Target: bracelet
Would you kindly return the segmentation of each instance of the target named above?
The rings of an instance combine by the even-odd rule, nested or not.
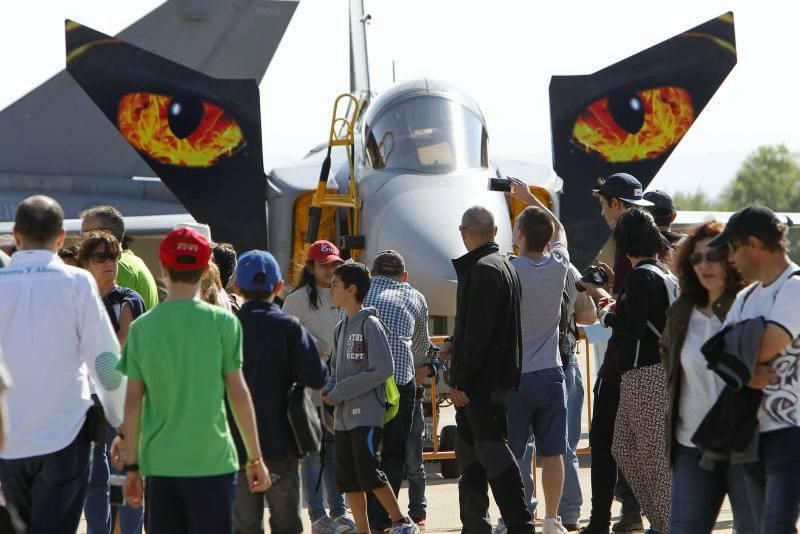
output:
[[[128,464],[124,465],[123,470],[123,471],[127,473],[130,472],[138,472],[139,470],[139,465],[135,463],[133,464]]]
[[[257,467],[263,463],[261,457],[260,457],[253,460],[249,460],[247,463],[247,468]]]

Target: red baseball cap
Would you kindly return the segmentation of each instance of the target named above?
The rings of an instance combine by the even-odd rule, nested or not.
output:
[[[334,262],[344,262],[340,256],[340,252],[338,248],[329,241],[321,240],[312,244],[308,249],[307,258],[321,264],[328,264]]]
[[[208,264],[212,253],[208,241],[198,232],[192,228],[182,227],[169,232],[161,243],[159,251],[159,260],[165,267],[179,271],[192,271],[204,269]]]

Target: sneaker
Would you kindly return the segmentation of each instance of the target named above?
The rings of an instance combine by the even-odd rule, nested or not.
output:
[[[627,534],[643,532],[644,530],[642,519],[640,515],[637,516],[623,517],[612,526],[612,532],[619,534]]]
[[[564,527],[561,522],[560,517],[549,517],[544,519],[542,524],[543,530],[542,529],[543,534],[566,534],[568,531]]]
[[[347,526],[351,530],[355,530],[356,526],[354,521],[345,515],[332,518],[336,523]]]
[[[420,533],[419,527],[413,522],[410,519],[406,518],[405,522],[399,523],[394,523],[392,527],[389,532],[392,534],[416,534]]]
[[[583,527],[578,530],[578,534],[609,534],[608,526],[604,527],[599,527],[596,525],[594,525],[590,522],[588,525]]]
[[[507,529],[502,518],[500,518],[497,525],[493,531],[493,534],[507,534]]]
[[[416,524],[420,531],[425,531],[426,520],[424,519],[416,519],[412,518],[412,521]]]
[[[564,522],[562,519],[562,524],[567,531],[569,532],[573,532],[577,531],[581,528],[579,523],[578,521],[572,522]]]
[[[353,531],[354,527],[342,524],[332,519],[326,515],[313,523],[311,530],[312,534],[346,534]]]

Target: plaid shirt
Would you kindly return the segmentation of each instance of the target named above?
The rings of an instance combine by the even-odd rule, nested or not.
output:
[[[380,317],[390,330],[388,337],[393,356],[395,381],[399,385],[403,385],[413,380],[415,375],[415,359],[418,363],[426,356],[430,342],[428,331],[428,307],[423,295],[407,283],[399,282],[389,277],[377,275],[372,277],[370,289],[364,301],[364,307],[371,306],[376,308]]]

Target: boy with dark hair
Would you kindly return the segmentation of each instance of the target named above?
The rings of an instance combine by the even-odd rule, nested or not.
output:
[[[141,507],[144,492],[142,476],[147,478],[149,515],[147,529],[150,534],[185,532],[231,532],[236,473],[240,465],[227,421],[224,400],[226,394],[247,451],[246,475],[250,492],[264,492],[270,485],[269,473],[262,460],[251,398],[242,373],[242,334],[239,322],[230,312],[197,300],[200,281],[207,269],[212,250],[205,238],[192,229],[180,228],[169,233],[161,244],[158,257],[167,280],[169,298],[133,323],[118,368],[129,377],[123,431],[126,479],[124,491],[128,504]],[[121,443],[116,441],[111,456],[118,456]]]
[[[401,513],[396,497],[384,474],[378,468],[386,406],[385,383],[393,375],[393,363],[387,333],[374,308],[363,308],[363,302],[371,285],[369,270],[364,264],[349,263],[340,266],[334,273],[331,288],[331,302],[344,310],[345,316],[336,328],[331,363],[331,375],[323,393],[323,402],[335,407],[336,475],[338,489],[347,494],[356,525],[356,533],[363,534],[369,533],[366,492],[371,491],[392,519],[392,534],[407,534],[420,532],[417,526]]]
[[[270,507],[270,528],[272,532],[291,533],[302,532],[299,467],[300,455],[287,418],[288,400],[287,393],[295,382],[314,389],[320,389],[325,383],[327,369],[320,359],[313,339],[297,320],[283,312],[274,302],[284,286],[278,263],[270,253],[258,250],[244,253],[239,260],[234,279],[235,289],[246,300],[237,314],[242,325],[244,353],[243,373],[252,394],[262,452],[270,472],[281,479],[264,494],[250,492],[244,471],[239,472],[234,511],[234,533],[239,534],[263,534],[264,498]],[[240,459],[244,456],[244,445],[237,431],[233,432]]]

